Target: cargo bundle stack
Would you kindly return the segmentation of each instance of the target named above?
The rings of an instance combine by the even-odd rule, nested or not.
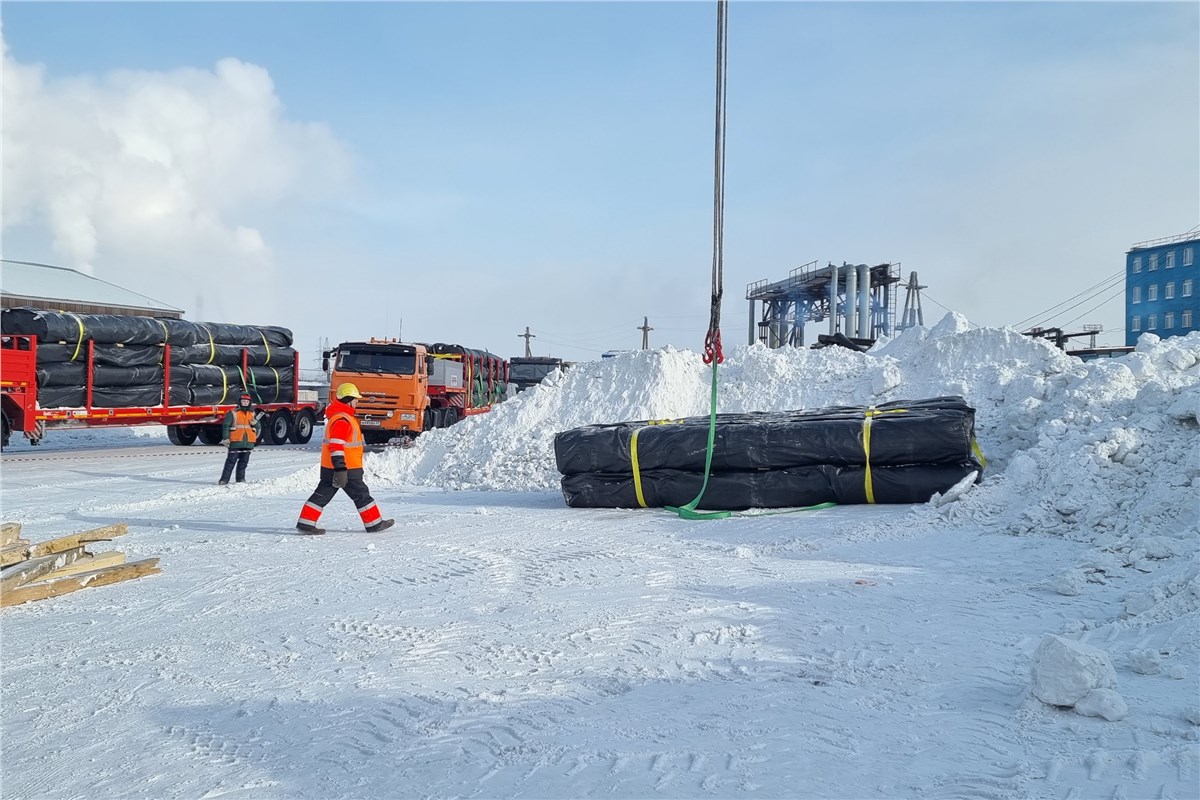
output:
[[[190,423],[170,430],[176,444],[191,444],[198,437],[210,445],[219,441],[219,416],[233,406],[241,393],[249,393],[256,404],[271,414],[265,439],[276,444],[291,438],[308,442],[315,421],[314,404],[297,403],[298,354],[292,347],[292,331],[282,327],[200,322],[146,316],[62,313],[28,308],[4,309],[0,323],[4,338],[4,432],[6,442],[10,430],[23,430],[35,444],[43,435],[45,425],[162,424]]]
[[[709,481],[697,508],[729,510],[797,507],[829,502],[841,504],[925,502],[973,474],[982,475],[983,459],[974,438],[974,410],[960,397],[941,397],[916,401],[900,401],[869,407],[836,407],[806,411],[717,414]],[[706,416],[674,420],[631,422],[585,426],[555,435],[555,454],[565,500],[570,507],[646,507],[685,506],[699,494],[704,484],[710,419]]]

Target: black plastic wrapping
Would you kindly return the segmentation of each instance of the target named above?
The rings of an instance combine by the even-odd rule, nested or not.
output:
[[[292,334],[289,329],[277,326],[257,326],[225,323],[195,322],[179,319],[129,315],[75,314],[28,308],[5,308],[0,316],[0,330],[7,334],[29,334],[38,336],[39,343],[75,343],[89,339],[97,343],[143,345],[170,343],[174,347],[184,347],[201,343],[256,345],[285,348],[292,346]]]
[[[872,467],[870,471],[871,501],[867,495],[867,471],[865,466],[842,466],[826,465],[755,471],[713,473],[697,508],[708,510],[743,510],[751,508],[787,508],[830,502],[841,504],[903,504],[927,502],[935,493],[944,492],[980,467],[975,461],[956,464],[922,464]],[[579,508],[639,508],[633,474],[584,473],[564,476],[561,483],[567,506]],[[703,473],[668,470],[654,470],[640,473],[642,496],[646,507],[682,506],[691,502],[703,487]]]
[[[711,471],[718,472],[816,465],[853,465],[866,463],[864,424],[867,407],[833,407],[810,411],[770,412],[717,415]],[[560,473],[632,473],[631,439],[638,430],[637,457],[641,470],[669,469],[696,472],[704,471],[710,419],[706,416],[665,423],[635,422],[585,426],[555,435],[555,455]],[[942,397],[922,400],[890,402],[874,407],[871,420],[870,464],[895,465],[918,463],[962,463],[972,457],[974,410],[960,397]]]
[[[242,365],[242,351],[246,351],[248,364],[252,366],[290,367],[294,365],[295,350],[289,347],[268,347],[261,344],[255,345],[213,344],[205,342],[182,349],[181,363],[195,364]]]

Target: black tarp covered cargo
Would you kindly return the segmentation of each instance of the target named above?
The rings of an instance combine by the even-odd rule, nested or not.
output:
[[[717,414],[709,482],[698,508],[732,510],[805,506],[828,501],[843,504],[927,502],[933,494],[946,491],[972,472],[983,472],[974,438],[974,410],[960,397],[941,397],[922,400],[893,402],[869,407],[833,407],[810,411]],[[591,425],[560,433],[555,438],[555,453],[566,501],[572,507],[653,507],[687,505],[702,491],[710,418],[695,417],[674,421]]]
[[[712,473],[698,508],[708,510],[742,510],[750,508],[779,508],[805,506],[826,502],[842,504],[867,504],[924,503],[935,494],[949,489],[980,466],[974,461],[958,464],[919,464],[872,467],[869,474],[865,466],[843,466],[825,465],[766,470]],[[642,498],[639,502],[636,480],[632,474],[586,473],[563,476],[562,483],[564,497],[569,507],[624,508],[682,506],[691,502],[703,487],[704,473],[667,470],[639,472]]]
[[[711,470],[717,472],[828,464],[845,465],[866,464],[866,447],[870,448],[870,464],[960,463],[972,457],[974,410],[960,397],[942,397],[923,400],[890,402],[874,407],[836,407],[806,411],[717,414]],[[641,470],[666,469],[700,472],[704,471],[710,419],[706,416],[658,423],[636,422],[584,426],[555,435],[556,464],[560,473],[626,473],[632,471],[633,435],[637,432],[637,460]],[[866,439],[868,417],[871,438]]]
[[[76,314],[28,308],[5,308],[0,316],[0,330],[8,334],[36,334],[40,343],[76,343],[90,339],[97,343],[143,345],[168,343],[174,347],[184,347],[201,343],[256,345],[285,348],[292,345],[292,331],[278,326],[255,326],[225,323],[193,322],[185,320],[132,315]]]

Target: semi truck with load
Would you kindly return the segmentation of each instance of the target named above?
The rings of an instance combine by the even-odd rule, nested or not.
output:
[[[33,446],[39,444],[51,429],[103,428],[165,424],[170,442],[184,447],[197,441],[214,446],[222,440],[222,421],[242,393],[248,393],[263,415],[260,441],[267,444],[307,443],[314,433],[317,403],[298,400],[299,355],[291,346],[291,332],[284,328],[196,322],[140,316],[70,314],[26,308],[4,309],[0,331],[0,410],[3,424],[2,445],[8,447],[13,432],[23,434]]]
[[[367,444],[382,444],[395,437],[413,438],[423,432],[453,425],[466,417],[487,412],[506,396],[508,381],[508,362],[490,352],[449,344],[404,343],[394,339],[371,338],[365,341],[345,342],[323,352],[323,369],[330,374],[330,386],[335,387],[344,382],[354,383],[362,394],[356,411]]]

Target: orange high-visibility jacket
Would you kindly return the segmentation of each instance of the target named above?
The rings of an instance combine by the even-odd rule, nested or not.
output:
[[[223,427],[224,437],[229,440],[231,449],[251,449],[256,445],[257,435],[255,425],[256,412],[252,409],[248,410],[233,409],[227,414]]]
[[[359,423],[352,407],[339,401],[332,401],[325,410],[326,422],[321,457],[321,467],[334,468],[334,454],[343,454],[346,469],[361,469],[363,464],[363,452],[364,442]]]

